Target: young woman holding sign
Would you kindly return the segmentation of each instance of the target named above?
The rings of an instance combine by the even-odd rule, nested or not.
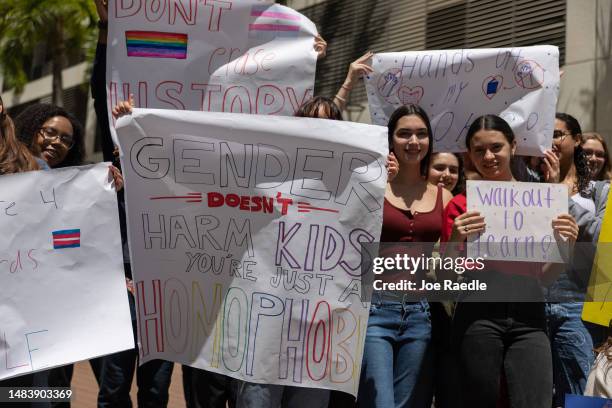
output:
[[[563,406],[565,393],[583,395],[589,371],[594,358],[593,351],[594,341],[606,339],[603,333],[598,333],[582,321],[582,311],[594,255],[594,246],[583,244],[576,247],[573,261],[561,274],[559,278],[549,289],[547,295],[546,313],[553,358],[555,393],[554,400],[556,406]],[[579,122],[572,116],[566,113],[557,113],[553,139],[553,150],[560,160],[560,181],[568,186],[570,198],[569,203],[569,212],[579,221],[579,242],[598,242],[592,226],[597,211],[595,192],[601,188],[591,181],[591,168],[581,145],[582,139],[582,131]]]
[[[85,152],[83,128],[76,118],[64,109],[53,105],[40,103],[29,106],[15,120],[16,131],[19,139],[37,159],[50,168],[59,168],[83,165]],[[48,387],[70,387],[73,371],[73,364],[55,368],[48,371]],[[116,190],[120,190],[123,186],[123,179],[117,169],[111,166],[108,175],[114,178]],[[102,374],[102,358],[90,360],[95,377],[99,381]]]
[[[545,309],[540,284],[554,279],[563,268],[564,264],[521,262],[489,261],[482,272],[466,272],[466,280],[475,277],[488,283],[487,292],[495,294],[496,289],[506,297],[513,294],[523,296],[524,303],[481,303],[467,302],[486,298],[487,294],[471,292],[457,305],[453,326],[453,339],[458,351],[464,404],[470,407],[494,407],[499,399],[502,380],[506,382],[511,407],[551,407],[553,382],[551,350],[546,331]],[[486,115],[476,119],[467,132],[466,141],[469,157],[483,181],[514,181],[510,164],[516,145],[512,129],[503,119],[493,115]],[[460,194],[451,201],[445,210],[442,240],[456,243],[447,247],[446,256],[459,255],[461,245],[470,235],[485,232],[487,220],[476,211],[466,211],[466,194]],[[551,222],[555,238],[575,242],[578,234],[578,227],[573,217],[568,214],[561,214]]]
[[[366,336],[358,404],[365,407],[429,407],[431,403],[433,380],[433,359],[431,345],[431,326],[428,303],[424,298],[416,302],[410,301],[407,292],[388,291],[378,291],[373,294]],[[381,242],[400,242],[419,245],[419,252],[430,250],[440,236],[443,208],[452,197],[450,192],[426,181],[433,144],[432,132],[429,120],[423,109],[415,105],[401,106],[391,115],[388,126],[388,134],[390,154],[399,164],[399,171],[395,177],[389,177],[385,196]],[[392,281],[401,274],[393,273],[387,277]]]

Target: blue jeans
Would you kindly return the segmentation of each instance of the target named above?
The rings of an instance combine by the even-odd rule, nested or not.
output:
[[[416,408],[430,406],[433,392],[433,357],[431,341],[431,325],[428,302],[424,301],[415,303],[383,299],[379,293],[373,294],[366,336],[360,385],[358,398],[359,406],[386,408],[396,407],[401,408],[405,407]]]
[[[583,395],[589,371],[594,360],[593,341],[581,318],[583,303],[579,302],[572,303],[546,303],[546,312],[553,359],[554,384],[555,390],[554,400],[555,406],[564,406],[565,393]]]

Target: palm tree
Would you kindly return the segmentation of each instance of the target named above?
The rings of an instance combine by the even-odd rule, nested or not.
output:
[[[29,65],[35,48],[41,44],[45,44],[51,60],[52,72],[52,100],[54,104],[62,106],[62,71],[71,55],[83,55],[85,46],[95,33],[94,26],[96,19],[95,3],[90,0],[0,0],[0,66],[5,79],[9,85],[13,86],[17,92],[21,91],[27,82],[27,76],[25,67]]]

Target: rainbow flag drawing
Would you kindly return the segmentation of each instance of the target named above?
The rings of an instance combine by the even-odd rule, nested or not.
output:
[[[76,248],[80,247],[80,229],[71,229],[67,230],[60,230],[52,232],[53,241],[53,245],[54,249],[72,248]]]
[[[125,31],[127,54],[130,57],[169,58],[176,59],[187,59],[187,54],[188,34],[147,31]]]
[[[300,31],[300,23],[302,16],[291,9],[283,6],[275,5],[257,5],[252,7],[251,12],[251,18],[249,26],[249,38],[258,38],[269,39],[279,37],[297,37]]]

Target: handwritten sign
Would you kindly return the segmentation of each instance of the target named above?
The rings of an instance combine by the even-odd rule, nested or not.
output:
[[[568,212],[568,196],[567,187],[561,184],[481,181],[467,181],[467,209],[478,211],[485,218],[486,232],[469,238],[468,247],[468,257],[483,257],[493,260],[527,261],[534,262],[564,262],[560,248],[555,239],[551,222],[560,214]]]
[[[116,194],[109,184],[107,163],[94,166],[76,167],[55,170],[0,176],[0,223],[3,232],[0,237],[0,379],[7,378],[134,348],[134,341],[124,276]]]
[[[610,251],[612,244],[612,195],[608,195],[608,199],[604,217],[602,223],[588,288],[588,298],[596,301],[594,302],[585,302],[582,316],[584,320],[604,326],[608,327],[612,318],[612,251]]]
[[[367,94],[373,123],[386,126],[390,115],[400,105],[413,103],[418,104],[427,112],[431,120],[434,137],[434,151],[465,152],[465,136],[470,125],[478,117],[484,114],[498,114],[509,123],[517,135],[517,154],[542,156],[543,151],[551,146],[559,84],[559,53],[557,47],[549,46],[514,48],[449,50],[375,54],[372,64],[374,72],[366,78]]]
[[[118,126],[125,174],[131,256],[137,292],[138,330],[142,363],[158,357],[253,382],[336,389],[356,395],[369,305],[361,301],[361,243],[378,241],[382,223],[382,205],[386,181],[385,158],[387,154],[386,128],[355,123],[304,118],[156,110],[136,110],[133,116],[119,119]]]
[[[107,77],[108,103],[110,107],[134,94],[136,106],[144,108],[230,112],[270,115],[293,115],[302,104],[313,96],[316,56],[313,46],[317,27],[306,17],[287,7],[260,0],[177,0],[161,1],[139,0],[110,0],[109,5],[109,31],[107,55]]]

